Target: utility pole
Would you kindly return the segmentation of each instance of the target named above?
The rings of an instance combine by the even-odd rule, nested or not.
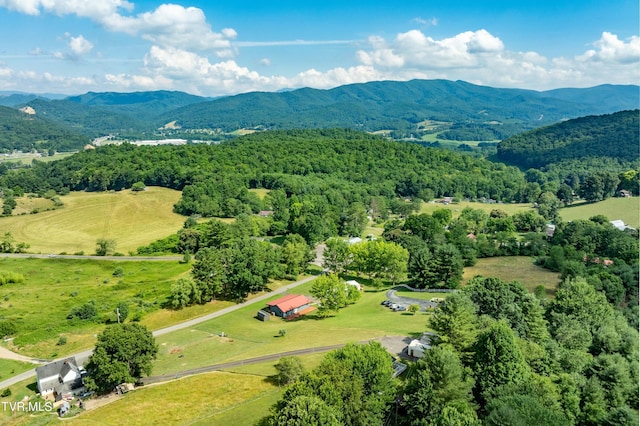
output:
[[[120,314],[118,306],[116,309],[116,312],[118,324],[120,324]]]

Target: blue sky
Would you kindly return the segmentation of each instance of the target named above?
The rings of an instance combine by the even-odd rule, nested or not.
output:
[[[379,0],[307,1],[182,1],[172,3],[144,0],[0,0],[0,91],[76,94],[91,91],[179,90],[210,97],[257,90],[266,91],[303,87],[328,88],[346,84],[378,80],[438,79],[463,80],[482,85],[543,90],[561,87],[588,87],[600,84],[640,84],[639,4],[637,0],[573,1],[485,1]]]

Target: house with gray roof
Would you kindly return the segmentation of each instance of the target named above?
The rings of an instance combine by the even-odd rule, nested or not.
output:
[[[71,399],[75,396],[83,393],[87,390],[84,385],[83,378],[85,371],[82,367],[77,365],[75,357],[65,358],[36,368],[37,382],[37,386],[41,396],[45,399],[53,399],[55,402],[63,399]]]

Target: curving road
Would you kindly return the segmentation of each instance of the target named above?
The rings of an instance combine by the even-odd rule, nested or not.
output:
[[[396,295],[396,291],[399,287],[396,287],[386,292],[386,296],[388,300],[395,304],[404,306],[408,308],[411,304],[416,304],[420,305],[422,311],[435,308],[439,304],[424,299],[405,297]]]

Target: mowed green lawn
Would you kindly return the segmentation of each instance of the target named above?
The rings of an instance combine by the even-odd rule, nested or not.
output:
[[[116,240],[116,251],[125,254],[151,242],[174,233],[184,224],[185,217],[173,212],[173,205],[179,200],[181,192],[159,187],[150,187],[147,191],[135,192],[128,190],[101,193],[77,192],[60,197],[65,206],[58,210],[0,218],[0,234],[10,232],[16,242],[24,242],[30,244],[29,251],[35,253],[66,253],[71,254],[79,252],[90,254],[95,252],[96,241],[101,238]]]
[[[119,301],[125,301],[129,307],[129,319],[139,312],[145,315],[158,310],[170,293],[171,284],[180,277],[188,275],[191,266],[174,261],[140,262],[123,262],[65,259],[21,259],[0,257],[0,271],[9,271],[22,274],[26,282],[19,284],[6,284],[0,287],[0,317],[16,322],[18,334],[9,347],[23,354],[41,358],[53,358],[93,347],[94,337],[105,325],[86,321],[71,322],[66,318],[72,308],[93,300],[101,317],[111,315]],[[124,276],[120,277],[112,276],[117,267],[122,268]],[[60,336],[68,340],[65,345],[57,346]]]
[[[637,229],[640,228],[640,197],[631,197],[627,198],[610,198],[600,202],[594,203],[578,202],[560,210],[560,215],[564,222],[579,219],[588,219],[593,216],[598,215],[604,215],[610,220],[622,220],[628,225]]]
[[[167,374],[204,366],[312,347],[328,346],[341,343],[356,342],[384,336],[400,336],[418,335],[427,329],[429,314],[422,312],[413,315],[406,312],[395,312],[382,305],[386,291],[363,291],[361,300],[339,311],[337,315],[320,320],[313,312],[297,321],[285,321],[274,317],[270,321],[262,322],[255,318],[257,310],[263,308],[264,304],[260,303],[249,306],[224,316],[199,324],[193,327],[158,337],[160,351],[154,365],[154,375]],[[309,295],[309,290],[312,283],[295,288],[294,293]],[[286,334],[283,338],[279,334],[280,330],[285,330]],[[219,337],[223,331],[225,336]]]

